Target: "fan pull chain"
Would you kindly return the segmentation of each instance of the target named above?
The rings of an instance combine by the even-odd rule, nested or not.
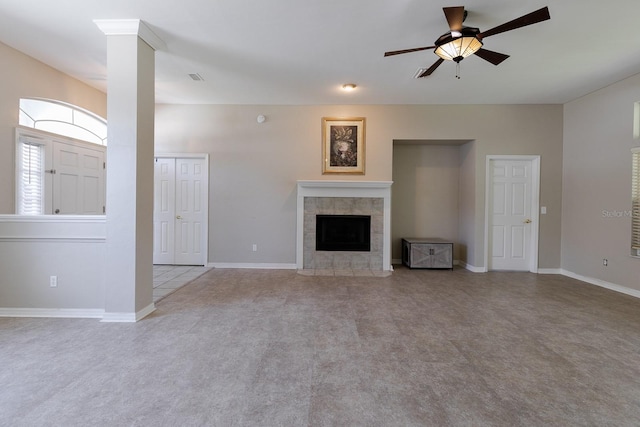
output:
[[[458,61],[456,64],[456,79],[460,79],[460,64]]]

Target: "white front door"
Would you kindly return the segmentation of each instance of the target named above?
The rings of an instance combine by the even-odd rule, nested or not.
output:
[[[105,171],[104,164],[104,149],[95,150],[77,145],[53,141],[53,167],[55,171],[53,178],[53,214],[62,214],[103,215],[104,211],[105,200],[104,191],[105,187],[104,180]]]
[[[538,246],[532,244],[532,230],[533,224],[532,215],[534,187],[533,174],[533,164],[531,160],[494,159],[489,162],[490,185],[488,203],[489,222],[488,226],[489,240],[489,270],[498,270],[531,271],[532,267],[533,248]]]
[[[207,225],[208,165],[207,158],[180,158],[158,157],[155,164],[154,203],[154,264],[199,265],[206,265]]]

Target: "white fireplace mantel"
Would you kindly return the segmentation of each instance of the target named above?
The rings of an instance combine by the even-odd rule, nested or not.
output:
[[[390,216],[391,208],[391,189],[392,181],[357,181],[335,180],[298,180],[297,185],[297,217],[296,250],[296,262],[298,270],[303,268],[304,224],[304,197],[347,197],[380,198],[384,199],[383,240],[383,271],[391,271],[391,220]]]

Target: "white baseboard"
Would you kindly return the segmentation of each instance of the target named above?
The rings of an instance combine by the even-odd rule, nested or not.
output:
[[[136,322],[142,319],[152,313],[156,309],[154,304],[152,303],[146,307],[139,311],[135,313],[121,312],[120,313],[114,312],[105,312],[102,317],[101,322],[108,322],[113,323],[117,322],[126,323],[131,323]]]
[[[462,261],[459,261],[459,265],[468,270],[475,273],[483,273],[487,271],[485,267],[477,267],[466,263]]]
[[[66,309],[48,308],[44,309],[38,308],[0,308],[0,317],[31,317],[62,318],[103,318],[104,310],[100,309]]]
[[[392,265],[398,265],[402,264],[402,260],[400,259],[393,259],[392,261]],[[454,266],[460,265],[462,263],[458,260],[454,260],[453,263]]]
[[[598,279],[580,275],[576,273],[566,270],[562,269],[562,274],[569,277],[588,283],[614,291],[638,298],[640,298],[640,291],[638,290],[619,285],[609,282]]]
[[[269,262],[259,262],[255,263],[247,262],[210,262],[206,267],[221,268],[248,268],[252,269],[275,270],[296,270],[299,268],[294,264],[281,263]]]
[[[291,264],[287,263],[219,263],[215,262],[213,263],[208,263],[207,266],[209,267],[221,269],[280,269],[293,270],[297,269],[297,265],[294,263]]]
[[[548,269],[539,268],[537,272],[539,274],[563,274],[563,270],[559,268],[551,268],[553,269],[546,268]]]

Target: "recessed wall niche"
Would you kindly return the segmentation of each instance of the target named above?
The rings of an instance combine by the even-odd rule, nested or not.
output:
[[[454,260],[460,260],[460,233],[465,227],[460,222],[461,168],[465,167],[465,161],[469,164],[469,150],[467,145],[474,142],[467,140],[394,140],[393,150],[392,223],[392,258],[396,264],[401,258],[401,239],[407,237],[440,237],[454,242]]]

